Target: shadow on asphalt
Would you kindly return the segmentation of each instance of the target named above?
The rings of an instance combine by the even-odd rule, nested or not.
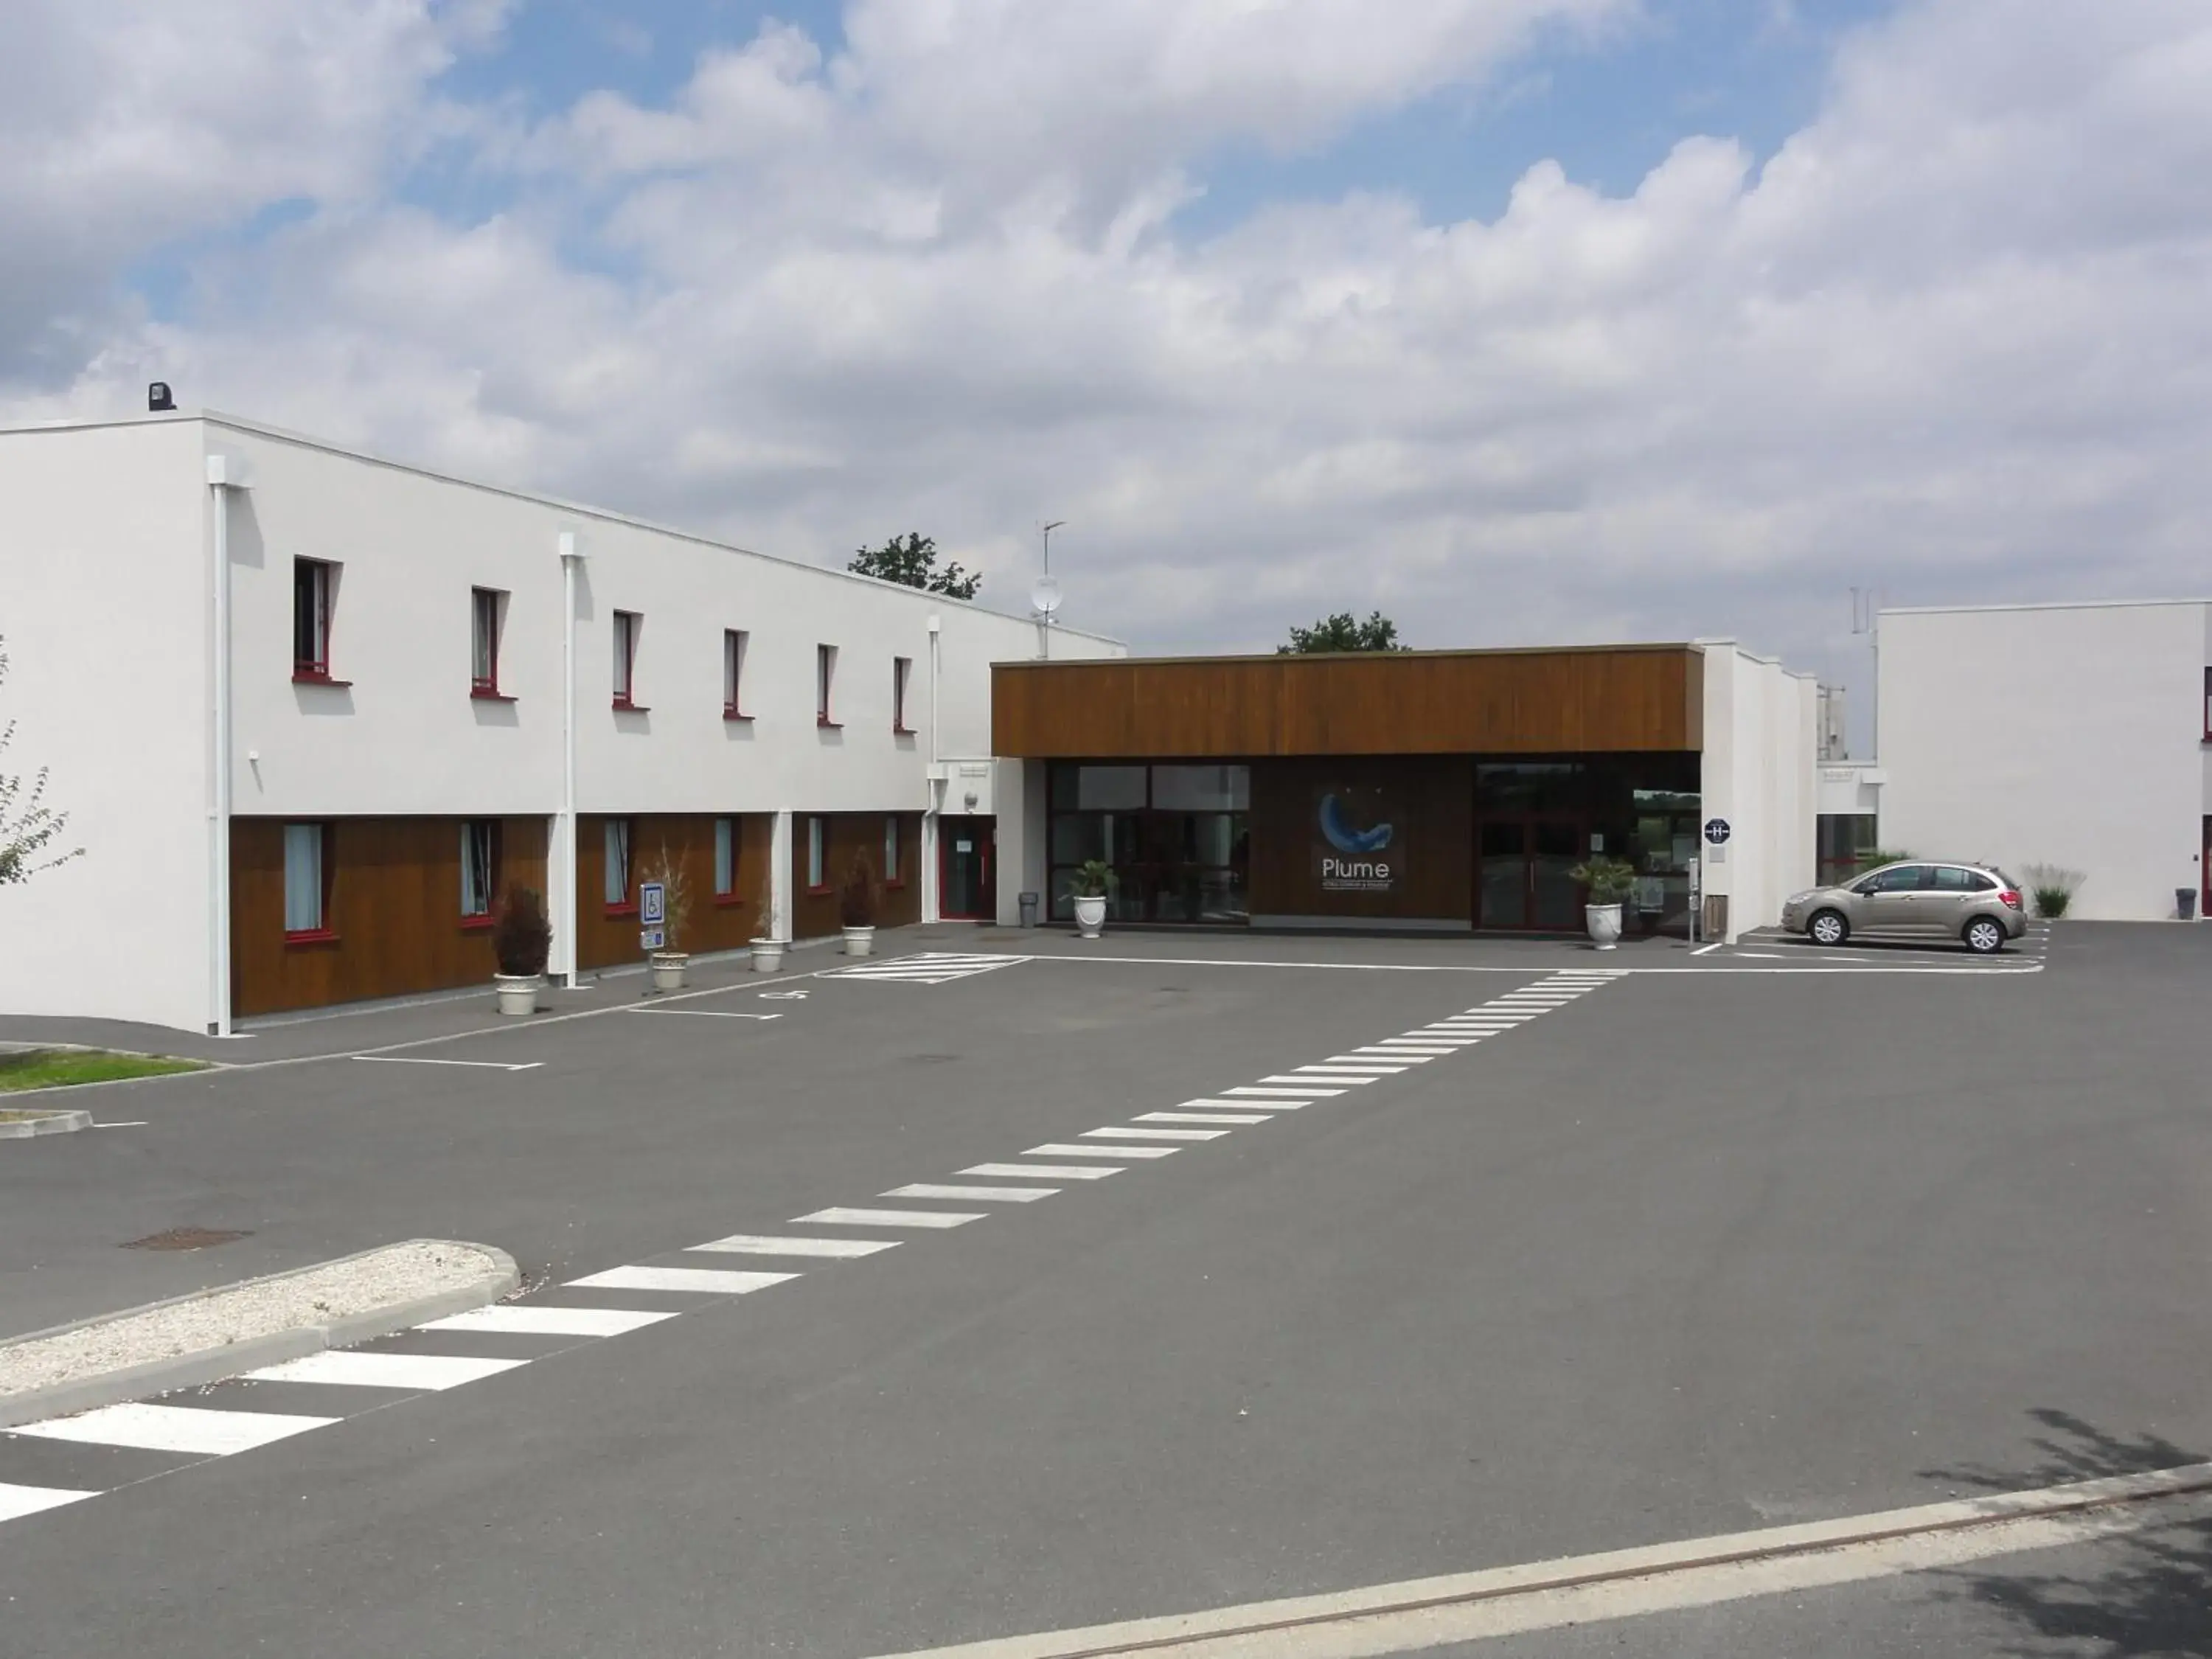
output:
[[[2127,1656],[2133,1659],[2175,1659],[2179,1656],[2212,1656],[2212,1518],[2118,1537],[2100,1546],[2095,1559],[2110,1564],[2095,1574],[2026,1572],[1999,1559],[1986,1571],[1945,1572],[1947,1599],[1965,1600],[2008,1616],[2021,1627],[2022,1645],[2005,1650],[2018,1654]],[[2002,1492],[2206,1462],[2204,1455],[2152,1434],[2117,1436],[2062,1411],[2044,1407],[2029,1413],[2044,1429],[2033,1441],[2043,1457],[2030,1467],[1999,1470],[1978,1466],[1925,1472],[1954,1486]]]

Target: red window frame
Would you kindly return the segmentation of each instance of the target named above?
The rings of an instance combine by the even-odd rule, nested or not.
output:
[[[602,848],[601,886],[605,915],[611,917],[632,915],[638,913],[635,822],[629,817],[609,817],[602,821],[601,843]],[[605,901],[605,849],[609,830],[618,824],[622,825],[625,861],[623,897],[619,901]]]
[[[644,706],[635,701],[635,666],[641,614],[617,609],[612,613],[612,625],[619,648],[616,659],[619,674],[614,685],[611,707],[619,711],[644,712]]]
[[[501,590],[471,586],[471,698],[482,700],[514,701],[501,694],[499,685],[500,653],[504,592]],[[477,647],[482,637],[489,673],[477,672]]]
[[[907,858],[902,822],[897,814],[886,814],[884,853],[884,872],[883,884],[886,890],[904,889],[908,884],[907,872],[912,860]]]
[[[294,561],[294,631],[293,680],[313,684],[335,684],[330,673],[332,574],[334,568],[331,562],[296,556]],[[309,649],[303,655],[301,627],[300,584],[304,574],[313,586],[312,636],[304,642]]]
[[[895,735],[914,735],[913,728],[907,722],[907,697],[914,659],[902,656],[894,656],[893,712],[892,731]]]
[[[806,873],[805,892],[811,896],[827,895],[831,890],[830,880],[830,841],[826,818],[820,814],[807,816]]]
[[[751,716],[742,709],[743,672],[750,636],[745,629],[726,629],[723,633],[724,720],[733,721],[750,720]]]
[[[833,717],[833,695],[837,652],[836,645],[817,644],[817,727],[835,729],[840,725]]]
[[[2212,743],[2212,666],[2208,666],[2205,670],[2204,696],[2204,742]]]
[[[283,931],[283,942],[287,946],[337,943],[339,937],[332,924],[332,901],[334,894],[333,843],[332,826],[326,821],[294,821],[284,825],[287,836],[291,828],[310,825],[317,831],[317,877],[319,925],[313,928]],[[289,884],[289,873],[279,862],[283,879]]]

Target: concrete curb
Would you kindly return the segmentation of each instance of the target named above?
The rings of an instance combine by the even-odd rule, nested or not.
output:
[[[494,1247],[465,1242],[417,1239],[396,1243],[441,1244],[477,1251],[494,1259],[490,1269],[469,1284],[389,1304],[327,1324],[298,1327],[216,1348],[161,1358],[0,1398],[0,1429],[221,1381],[254,1370],[331,1348],[346,1346],[497,1301],[520,1288],[522,1273],[511,1255]],[[342,1257],[28,1334],[0,1343],[0,1352],[8,1347],[206,1298],[227,1290],[274,1282],[356,1261],[392,1247],[388,1245]]]
[[[0,1121],[0,1139],[16,1139],[76,1132],[92,1127],[94,1121],[90,1111],[83,1110],[23,1107],[5,1109],[9,1110],[46,1111],[46,1115],[25,1121]]]

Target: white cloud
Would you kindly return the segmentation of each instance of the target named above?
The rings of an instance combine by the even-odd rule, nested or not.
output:
[[[382,198],[455,42],[453,15],[392,5],[342,49],[377,66],[347,107],[318,113],[295,156],[253,161],[220,198],[181,197],[139,240],[112,228],[75,270],[293,193],[325,204],[315,218],[203,266],[206,301],[189,325],[152,326],[0,290],[0,340],[80,327],[75,384],[53,392],[0,367],[0,406],[45,415],[129,404],[155,370],[203,400],[821,557],[908,526],[931,529],[1012,597],[1042,517],[1064,518],[1071,614],[1155,646],[1260,646],[1321,611],[1382,605],[1426,644],[1733,631],[1825,665],[1841,650],[1846,586],[1877,580],[1898,600],[2202,589],[2201,526],[2212,513],[2212,16],[2193,0],[2075,0],[2024,31],[2012,0],[1921,4],[1842,42],[1821,112],[1763,167],[1729,140],[1689,134],[1629,197],[1602,196],[1536,157],[1497,220],[1437,224],[1389,195],[1273,206],[1210,240],[1179,234],[1176,217],[1222,144],[1322,147],[1350,124],[1447,87],[1502,86],[1528,73],[1530,40],[1617,19],[1617,6],[1412,0],[1389,13],[1334,0],[1187,0],[1079,8],[991,0],[860,0],[837,54],[783,26],[708,58],[665,108],[597,93],[538,130],[483,149],[483,166],[517,164],[515,203],[496,218],[457,226]],[[171,106],[148,129],[233,149],[301,113],[222,118]],[[100,203],[161,193],[131,167],[108,169]],[[32,188],[0,161],[0,201]]]

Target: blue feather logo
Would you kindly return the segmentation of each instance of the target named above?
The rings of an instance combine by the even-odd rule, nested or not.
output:
[[[1389,845],[1395,827],[1387,822],[1366,830],[1355,830],[1346,822],[1338,797],[1332,793],[1323,796],[1320,805],[1319,822],[1324,838],[1338,851],[1352,854],[1364,854],[1380,852]]]

